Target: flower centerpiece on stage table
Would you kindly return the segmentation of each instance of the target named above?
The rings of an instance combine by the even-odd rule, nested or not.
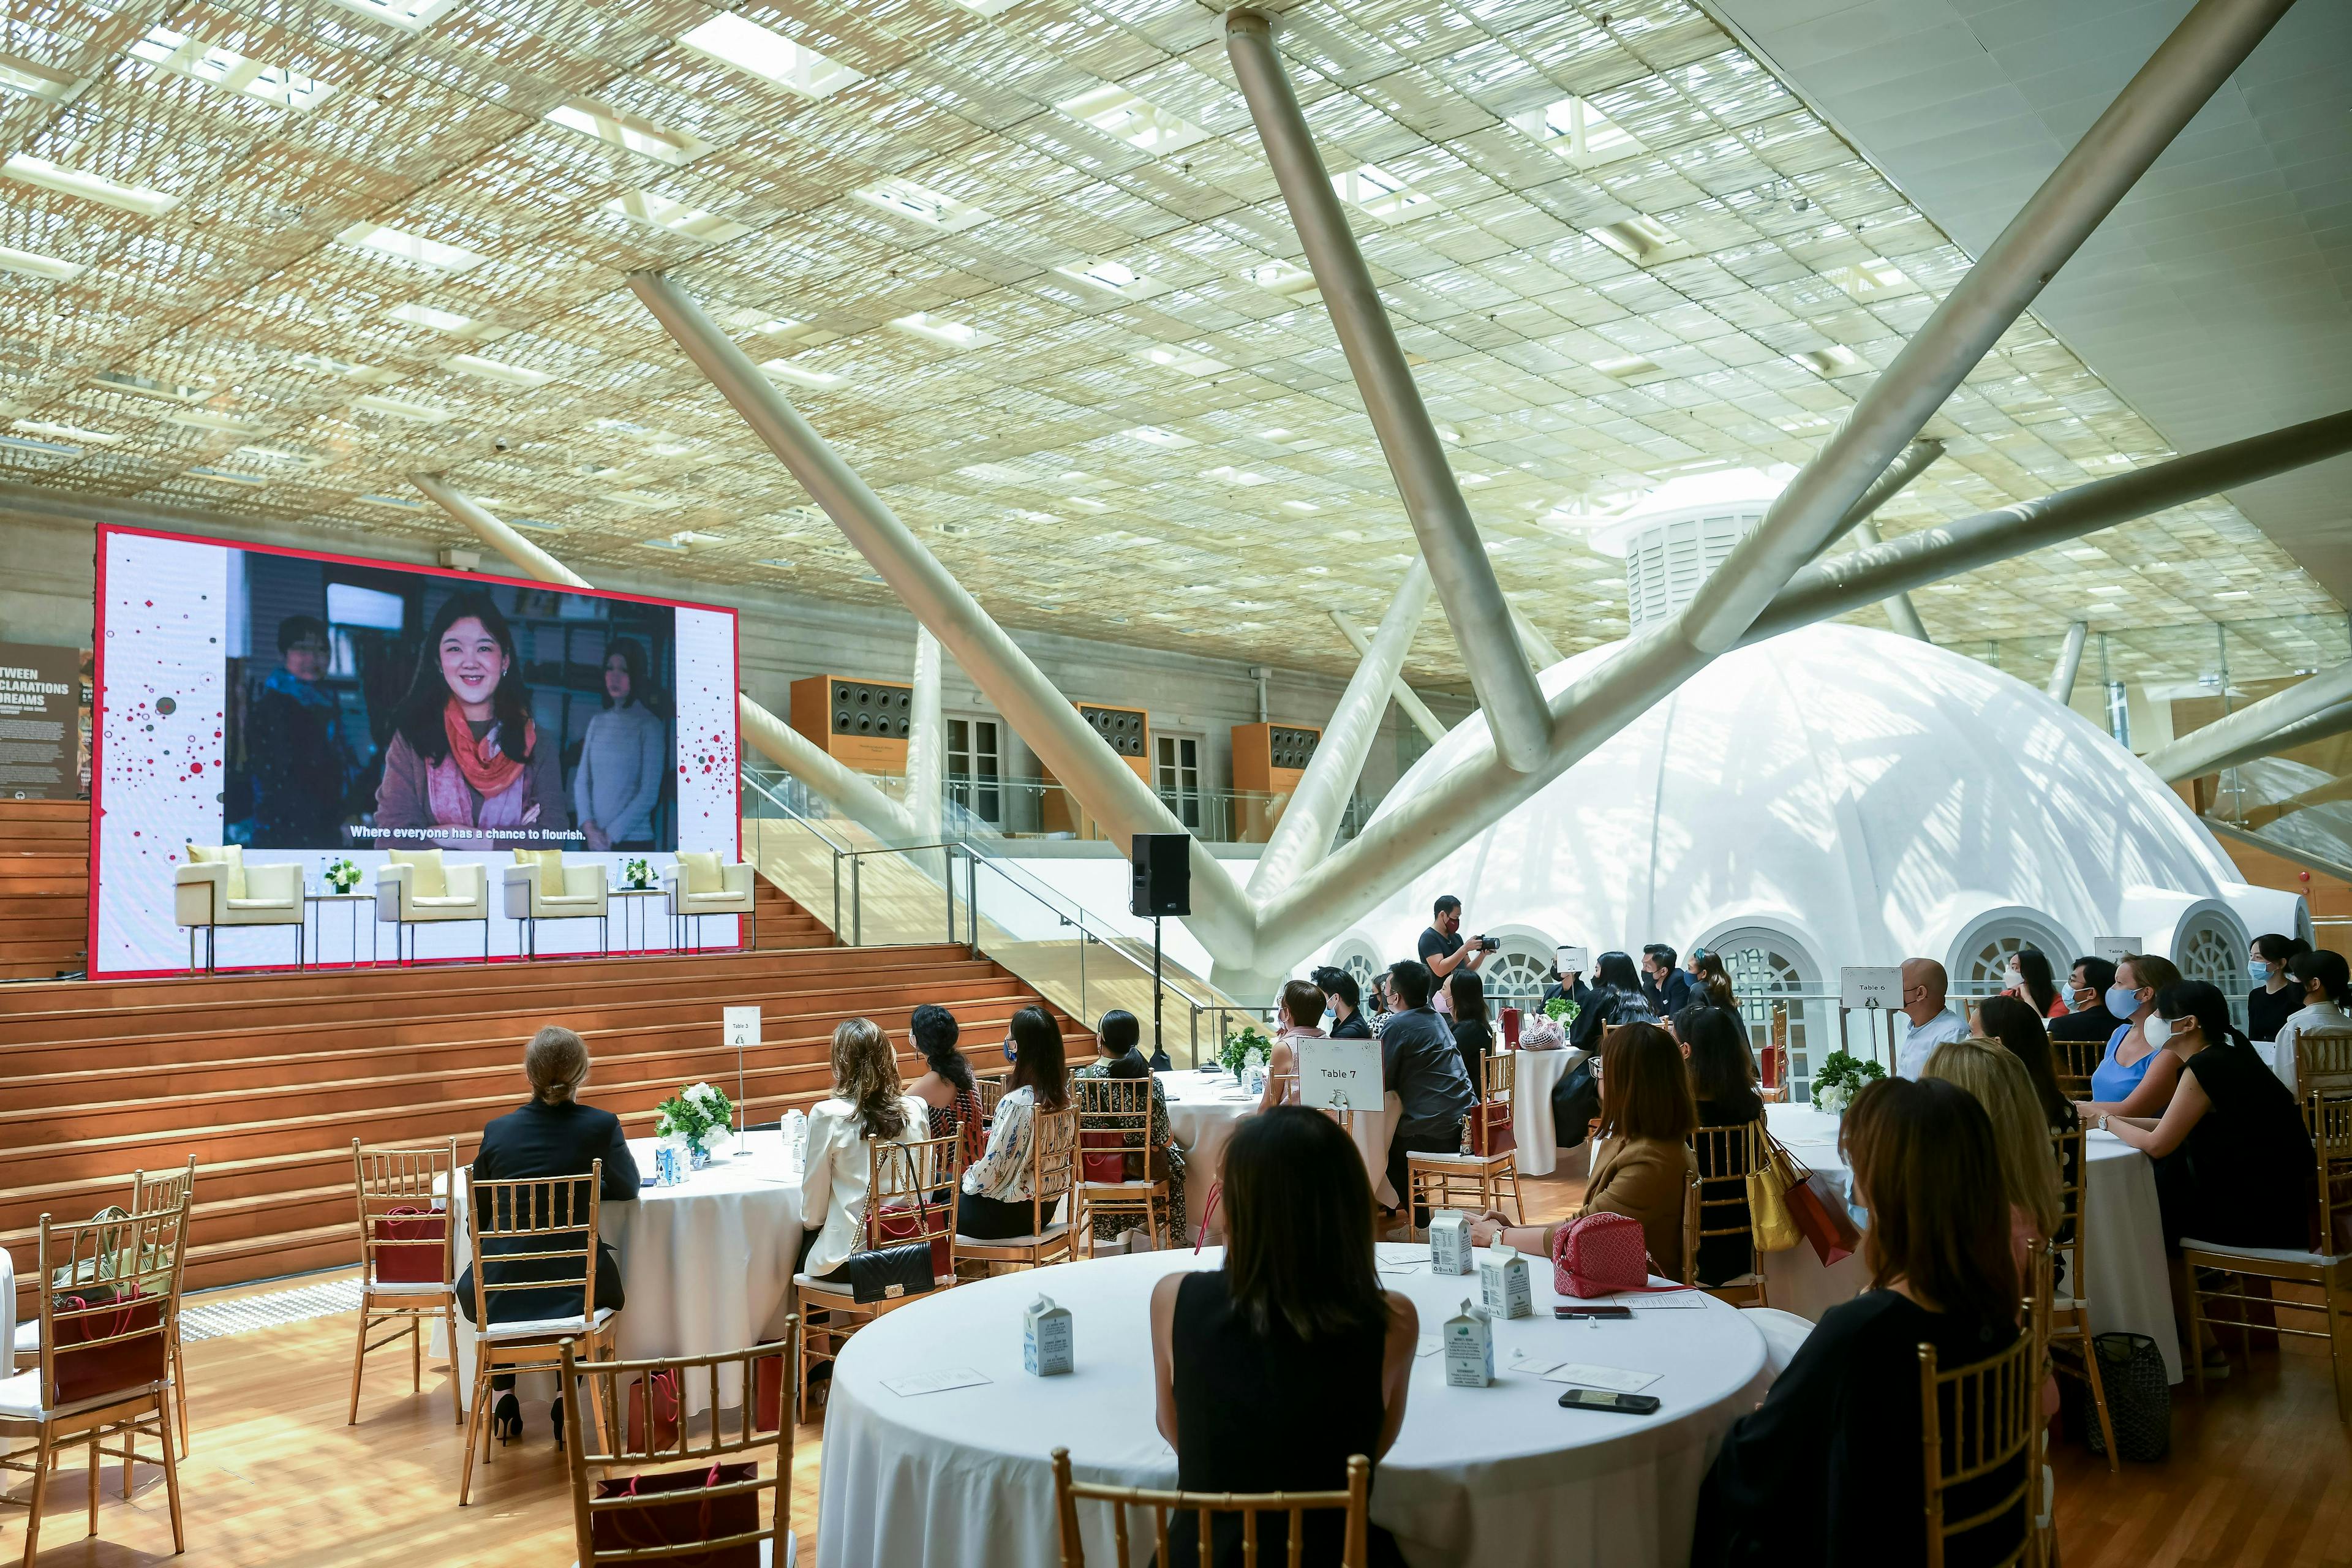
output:
[[[1843,1050],[1832,1051],[1813,1073],[1811,1084],[1811,1101],[1816,1109],[1840,1116],[1866,1084],[1885,1078],[1885,1068],[1877,1061],[1857,1058]]]
[[[657,1107],[656,1136],[679,1139],[687,1145],[697,1168],[708,1163],[711,1145],[730,1128],[735,1108],[721,1089],[707,1081],[688,1086]]]
[[[1219,1061],[1239,1079],[1252,1068],[1264,1068],[1269,1061],[1272,1041],[1254,1026],[1246,1026],[1226,1037],[1218,1054]]]
[[[622,860],[620,868],[624,887],[630,889],[644,890],[653,887],[648,861],[643,858],[631,858]]]
[[[337,893],[348,894],[357,887],[362,876],[360,868],[347,858],[337,858],[326,866],[322,874],[325,881]]]

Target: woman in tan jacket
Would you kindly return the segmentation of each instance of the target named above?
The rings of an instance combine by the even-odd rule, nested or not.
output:
[[[1636,1021],[1610,1031],[1601,1052],[1601,1128],[1584,1202],[1570,1221],[1601,1213],[1623,1214],[1642,1223],[1654,1274],[1679,1279],[1682,1272],[1684,1212],[1687,1184],[1696,1174],[1696,1159],[1687,1141],[1698,1121],[1682,1052],[1664,1028]],[[1496,1237],[1523,1251],[1549,1256],[1558,1226],[1507,1226],[1499,1214],[1489,1214],[1474,1226],[1474,1242],[1491,1247]]]

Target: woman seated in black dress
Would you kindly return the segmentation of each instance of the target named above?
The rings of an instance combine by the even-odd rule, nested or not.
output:
[[[2091,1122],[2153,1158],[2164,1242],[2174,1260],[2171,1269],[2176,1314],[2186,1338],[2188,1279],[2178,1258],[2182,1237],[2221,1245],[2300,1249],[2310,1245],[2317,1186],[2313,1142],[2294,1098],[2242,1034],[2231,1025],[2222,993],[2204,981],[2179,981],[2159,991],[2144,1029],[2149,1043],[2179,1059],[2179,1082],[2159,1120],[2101,1114]],[[2216,1348],[2194,1347],[2211,1369],[2226,1370]]]
[[[568,1027],[541,1027],[527,1046],[524,1065],[533,1097],[524,1106],[488,1122],[470,1171],[473,1181],[514,1180],[586,1173],[601,1159],[600,1201],[607,1203],[635,1198],[640,1176],[614,1113],[579,1103],[575,1096],[588,1077],[589,1060],[583,1040]],[[583,1310],[583,1291],[578,1286],[490,1293],[488,1304],[494,1322],[579,1317]],[[625,1295],[614,1251],[600,1239],[595,1271],[595,1306],[618,1311]],[[492,1387],[500,1392],[492,1412],[493,1427],[502,1443],[520,1436],[521,1420],[511,1373],[494,1374]],[[546,1276],[551,1265],[520,1262],[492,1265],[489,1284]],[[470,1323],[477,1312],[471,1265],[457,1281],[457,1306]],[[503,1250],[526,1250],[565,1245],[562,1236],[487,1244]],[[563,1402],[559,1394],[551,1416],[559,1447],[563,1436]],[[584,1182],[572,1202],[585,1214]],[[569,1260],[556,1260],[552,1267],[570,1268]]]
[[[1870,1210],[1864,1248],[1872,1288],[1824,1314],[1757,1411],[1734,1425],[1701,1489],[1693,1568],[1728,1564],[1805,1564],[1811,1568],[1899,1568],[1926,1562],[1918,1346],[1934,1345],[1940,1371],[1980,1362],[2014,1343],[2021,1300],[1992,1125],[1979,1101],[1954,1083],[1889,1079],[1868,1084],[1844,1114],[1841,1136],[1856,1200]],[[1946,1543],[1949,1568],[2005,1561],[2021,1543],[2029,1522],[2021,1504]],[[1947,1518],[1968,1517],[2017,1485],[2021,1473],[2012,1466],[1947,1494]]]
[[[1200,1491],[1344,1490],[1348,1458],[1360,1453],[1378,1463],[1401,1431],[1420,1323],[1410,1299],[1381,1288],[1375,1266],[1373,1199],[1363,1161],[1348,1134],[1326,1115],[1300,1106],[1280,1106],[1244,1121],[1224,1147],[1222,1181],[1226,1247],[1221,1269],[1171,1273],[1156,1284],[1150,1300],[1158,1429],[1178,1453],[1180,1489]],[[1339,1563],[1344,1529],[1338,1510],[1307,1515],[1304,1562],[1319,1566]],[[1240,1515],[1215,1515],[1212,1526],[1218,1568],[1237,1568],[1244,1554]],[[1171,1519],[1169,1562],[1188,1568],[1200,1561],[1195,1512]],[[1287,1521],[1280,1515],[1260,1515],[1258,1563],[1286,1563]],[[1370,1562],[1401,1568],[1402,1559],[1389,1533],[1371,1527]]]
[[[1736,1015],[1708,1001],[1685,1007],[1672,1020],[1672,1029],[1685,1057],[1700,1128],[1745,1126],[1764,1118],[1763,1103],[1755,1088],[1757,1075],[1745,1023]],[[1695,1135],[1703,1196],[1710,1202],[1736,1196],[1740,1207],[1710,1207],[1703,1212],[1703,1228],[1727,1227],[1746,1219],[1746,1165],[1717,1158],[1724,1141]],[[1715,1286],[1748,1274],[1755,1268],[1751,1236],[1743,1233],[1702,1237],[1697,1247],[1698,1282]]]
[[[1484,982],[1478,973],[1465,967],[1454,969],[1446,983],[1452,1007],[1452,1034],[1474,1093],[1483,1098],[1486,1093],[1485,1064],[1496,1043]]]

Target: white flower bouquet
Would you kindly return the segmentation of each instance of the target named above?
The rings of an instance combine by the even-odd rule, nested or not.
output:
[[[708,1154],[710,1145],[731,1126],[735,1107],[721,1089],[707,1081],[688,1086],[657,1107],[656,1136],[682,1140],[696,1154]]]
[[[362,877],[361,869],[347,858],[339,857],[325,867],[322,875],[327,884],[338,893],[349,893],[356,888]]]
[[[652,879],[648,861],[643,858],[629,858],[621,862],[620,870],[624,886],[631,889],[646,889],[652,887]]]

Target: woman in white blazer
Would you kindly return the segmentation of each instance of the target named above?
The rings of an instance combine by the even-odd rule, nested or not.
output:
[[[845,1279],[841,1268],[850,1256],[866,1248],[865,1225],[870,1173],[870,1143],[877,1137],[902,1143],[922,1141],[928,1133],[927,1110],[921,1101],[903,1092],[894,1051],[885,1033],[870,1020],[861,1017],[842,1022],[834,1033],[831,1054],[833,1092],[811,1110],[803,1178],[803,1211],[809,1238],[803,1270],[812,1279]]]

